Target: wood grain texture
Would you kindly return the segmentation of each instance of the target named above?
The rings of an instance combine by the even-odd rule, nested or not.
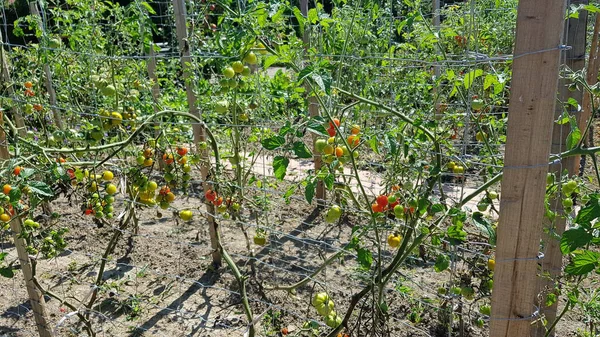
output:
[[[180,53],[187,98],[190,114],[194,115],[201,119],[201,114],[197,105],[197,99],[194,92],[194,86],[191,82],[192,77],[189,69],[192,63],[192,59],[190,55],[190,45],[187,38],[188,37],[186,20],[187,14],[185,0],[173,0],[174,11],[176,23],[176,31],[178,39]],[[221,266],[222,257],[219,248],[217,231],[219,230],[213,214],[215,214],[215,206],[211,203],[207,201],[205,204],[207,208],[207,218],[211,243],[213,265]],[[203,183],[203,189],[205,193],[213,188],[209,182],[208,184],[209,168],[211,162],[209,152],[206,150],[200,150],[201,164],[201,175]],[[199,150],[198,143],[206,141],[206,132],[200,124],[196,123],[193,125],[194,141],[197,150]]]
[[[556,235],[562,235],[566,226],[566,219],[558,216],[552,224],[546,218],[544,225],[548,232],[544,231],[541,237],[545,244],[544,258],[541,262],[542,268],[538,286],[538,293],[543,294],[537,299],[541,310],[541,314],[550,325],[556,319],[558,301],[550,306],[545,306],[545,295],[554,291],[557,278],[561,275],[562,269],[563,256]],[[564,54],[564,65],[569,71],[578,72],[584,68],[586,59],[587,12],[583,11],[578,18],[571,18],[566,21],[563,43],[571,47]],[[567,78],[560,78],[558,86],[558,98],[560,102],[567,102],[570,98],[575,100],[579,103],[579,107],[568,106],[568,112],[576,118],[578,125],[585,125],[584,120],[588,120],[585,116],[583,98],[584,94],[582,88],[573,91],[568,88],[573,82]],[[561,125],[554,123],[553,128],[553,137],[551,153],[556,154],[567,150],[567,137],[570,131],[570,124]],[[552,165],[549,170],[556,175],[557,179],[562,179],[562,173],[566,168],[569,176],[577,175],[579,171],[579,155],[563,159],[560,164]],[[562,197],[560,196],[549,201],[551,210],[559,214],[563,212]],[[532,336],[544,336],[546,332],[546,327],[541,321],[532,326]],[[555,112],[555,120],[564,112],[564,106],[557,104]],[[571,0],[571,5],[587,5],[590,0]],[[554,336],[553,330],[549,336]]]
[[[541,227],[544,215],[544,199],[549,155],[550,151],[559,71],[560,44],[564,25],[565,0],[520,0],[518,8],[517,23],[510,99],[504,174],[502,188],[496,257],[496,266],[492,299],[492,315],[490,325],[490,337],[512,337],[529,336],[536,294],[538,262],[535,258],[540,249]]]

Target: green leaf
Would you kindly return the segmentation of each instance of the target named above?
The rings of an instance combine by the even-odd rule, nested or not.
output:
[[[321,90],[328,94],[331,94],[331,84],[332,80],[330,76],[326,75],[321,75],[313,73],[311,76],[313,80],[318,85]]]
[[[290,197],[293,195],[297,188],[297,185],[293,184],[295,185],[291,185],[283,196],[283,197],[288,205],[290,201]]]
[[[472,217],[474,221],[475,224],[479,229],[488,239],[490,244],[495,245],[496,241],[496,233],[492,225],[484,218],[483,213],[479,212],[475,212]]]
[[[7,278],[12,278],[14,275],[14,273],[11,267],[2,267],[4,268],[0,268],[0,275]]]
[[[571,97],[569,98],[568,99],[568,100],[566,104],[576,108],[578,108],[579,104],[576,99],[575,99]]]
[[[28,183],[29,189],[30,187],[31,192],[41,197],[53,197],[54,193],[52,189],[46,183],[37,181],[33,181]]]
[[[35,172],[35,170],[31,168],[22,168],[19,177],[22,179],[26,179],[32,176]]]
[[[486,74],[484,81],[484,90],[486,90],[493,85],[498,82],[496,76],[492,74]]]
[[[275,136],[263,140],[262,139],[261,144],[265,149],[269,150],[273,150],[278,148],[284,145],[285,143],[285,138],[280,136]]]
[[[462,243],[466,241],[467,237],[467,233],[463,230],[463,226],[462,222],[454,221],[456,219],[453,219],[453,223],[456,222],[457,223],[453,225],[448,228],[446,233],[449,240],[452,245],[457,245]]]
[[[279,180],[283,180],[286,174],[287,168],[289,164],[289,159],[285,157],[281,156],[275,156],[273,160],[273,165],[274,173],[275,177]]]
[[[9,193],[10,202],[14,204],[14,203],[18,202],[21,198],[21,196],[22,194],[20,189],[18,188],[13,188]]]
[[[154,9],[146,2],[141,2],[141,5],[146,9],[149,14],[155,15],[156,13]]]
[[[302,142],[298,141],[293,144],[293,148],[294,154],[300,158],[312,158],[312,153],[308,147]]]
[[[431,210],[430,210],[432,214],[436,214],[436,213],[444,211],[446,207],[442,204],[435,204],[431,206]]]
[[[436,261],[434,266],[434,270],[437,272],[441,272],[445,270],[449,267],[450,263],[449,257],[445,254],[441,254],[437,256]]]
[[[315,118],[311,118],[313,119],[310,119],[307,125],[307,130],[318,135],[329,137],[327,131],[323,125],[323,120],[319,120]]]
[[[583,275],[589,273],[595,269],[597,264],[600,257],[600,253],[594,252],[587,250],[578,250],[580,251],[575,251],[570,263],[565,268],[565,273],[572,275]]]
[[[310,181],[305,187],[305,198],[309,204],[311,204],[315,194],[316,187],[316,183],[314,181]]]
[[[483,75],[483,73],[484,73],[482,69],[476,69],[472,71],[471,71],[465,75],[463,82],[465,89],[469,89],[472,85],[476,78],[477,78]]]
[[[335,178],[333,174],[329,173],[323,179],[323,181],[327,189],[331,190],[333,188],[334,180]]]
[[[263,68],[266,69],[270,67],[270,66],[279,62],[280,62],[279,56],[273,55],[266,58],[263,64]]]
[[[305,25],[305,21],[306,21],[299,8],[295,7],[293,10],[293,13],[298,22],[300,30],[300,34],[303,35],[304,33]]]
[[[363,269],[368,269],[371,267],[373,260],[372,254],[369,250],[362,248],[358,248],[357,251],[357,258],[360,265]]]
[[[570,150],[574,148],[578,145],[580,141],[582,136],[581,132],[578,128],[574,128],[569,134],[567,137],[566,143],[567,147],[567,150]]]
[[[575,223],[582,225],[588,225],[594,220],[600,217],[600,202],[598,194],[590,194],[590,199],[583,208],[581,208],[577,214],[575,219]]]
[[[313,67],[309,65],[303,69],[298,73],[298,82],[300,82],[302,81],[310,75],[311,75],[313,71]]]
[[[593,237],[585,228],[581,227],[572,228],[564,232],[561,238],[560,243],[560,248],[562,253],[566,255],[574,251],[579,248],[586,246],[593,238]]]
[[[379,142],[376,136],[372,136],[368,141],[368,143],[372,150],[377,154],[379,154]]]
[[[4,261],[6,257],[9,254],[6,252],[1,252],[0,255],[0,262]]]
[[[311,24],[316,24],[318,20],[318,13],[316,9],[317,8],[311,8],[308,12],[308,19]]]

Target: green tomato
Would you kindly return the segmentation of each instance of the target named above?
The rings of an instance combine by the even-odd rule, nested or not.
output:
[[[327,145],[327,141],[324,139],[318,139],[315,143],[315,150],[319,153],[323,153],[323,151],[326,145]]]
[[[323,304],[324,302],[329,301],[330,298],[326,292],[319,292],[321,293],[316,293],[313,297],[311,304],[315,307],[317,307]]]

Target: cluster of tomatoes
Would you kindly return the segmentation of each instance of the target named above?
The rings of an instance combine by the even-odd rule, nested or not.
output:
[[[171,203],[175,200],[176,196],[175,195],[171,190],[169,186],[163,186],[165,187],[161,187],[156,198],[156,201],[160,203],[159,204],[160,208],[165,210],[169,208]]]
[[[330,137],[327,140],[323,139],[316,140],[315,145],[316,151],[322,155],[323,162],[330,164],[337,159],[342,164],[346,163],[350,158],[350,149],[345,145],[336,145],[336,133],[337,135],[336,127],[339,128],[341,124],[338,118],[333,118],[331,122],[329,122],[327,130]],[[357,147],[360,143],[360,126],[354,124],[350,129],[350,134],[347,139],[347,144],[353,149]],[[353,154],[354,158],[358,158],[358,152],[354,150]]]
[[[121,113],[115,111],[111,112],[105,109],[101,108],[99,111],[100,119],[102,124],[102,128],[105,130],[109,130],[116,127],[120,126],[123,120],[123,117]]]
[[[257,55],[254,52],[250,51],[243,57],[242,61],[235,61],[230,64],[223,69],[223,74],[224,78],[220,82],[223,91],[227,91],[229,89],[233,89],[238,87],[241,83],[237,77],[241,76],[246,77],[251,74],[251,69],[248,65],[253,65],[257,63],[258,61]],[[248,64],[247,66],[244,63]]]
[[[12,186],[6,183],[3,187],[2,193],[0,193],[0,205],[6,206],[4,207],[0,206],[0,221],[3,223],[7,223],[11,220],[15,213],[13,206],[9,203],[10,199],[9,194],[12,190]]]
[[[400,187],[396,185],[392,187],[392,193],[388,194],[382,194],[378,196],[375,201],[371,206],[372,213],[381,213],[389,211],[393,212],[396,218],[401,218],[405,216],[405,215],[414,214],[416,209],[417,205],[415,201],[410,202],[405,206],[401,204],[402,195],[400,191]]]
[[[98,218],[105,218],[109,219],[113,218],[113,210],[114,212],[113,204],[115,200],[114,196],[117,192],[117,186],[112,183],[114,177],[114,173],[108,170],[103,172],[101,175],[95,175],[92,178],[87,170],[84,173],[84,177],[90,178],[87,187],[88,192],[90,193],[87,199],[84,214],[89,215],[93,215]],[[101,191],[99,182],[103,182],[103,188]]]
[[[212,203],[216,208],[217,213],[222,215],[223,219],[229,219],[231,215],[228,211],[229,209],[234,213],[239,211],[241,206],[238,202],[231,198],[224,199],[221,195],[220,197],[217,192],[211,189],[210,189],[205,192],[205,197],[206,201]]]
[[[314,295],[311,303],[316,310],[317,310],[318,314],[322,316],[325,320],[326,325],[332,328],[338,327],[342,322],[342,317],[336,313],[335,309],[335,305],[333,301],[326,292],[322,292]]]
[[[188,148],[184,147],[177,147],[174,152],[165,152],[162,157],[165,173],[164,178],[167,183],[173,188],[179,185],[184,188],[187,188],[191,179],[191,174],[190,158],[188,155]]]

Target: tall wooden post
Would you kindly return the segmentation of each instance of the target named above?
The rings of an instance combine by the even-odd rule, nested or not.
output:
[[[554,111],[558,81],[561,37],[563,33],[565,6],[565,0],[547,0],[542,7],[537,0],[521,0],[518,7],[517,22],[509,112],[504,172],[498,231],[498,238],[490,323],[490,337],[518,337],[530,335],[531,323],[535,318],[535,300],[537,293],[538,256],[541,236],[541,227],[544,217],[544,199],[554,116],[547,111]]]
[[[546,219],[547,231],[544,231],[543,238],[545,251],[544,258],[541,262],[542,270],[539,281],[538,291],[544,293],[553,292],[555,288],[555,282],[561,273],[563,256],[560,250],[559,241],[555,238],[554,234],[562,235],[565,229],[566,219],[561,216],[557,216],[553,224]],[[587,12],[582,12],[578,18],[569,18],[565,26],[564,43],[571,48],[566,51],[565,66],[572,71],[580,71],[585,67],[587,20]],[[574,98],[579,104],[578,108],[570,105],[566,108],[570,115],[574,116],[578,121],[582,119],[583,90],[570,91],[569,87],[570,81],[565,78],[560,78],[558,87],[559,99],[562,103]],[[553,129],[553,136],[551,153],[560,153],[567,150],[566,145],[567,137],[570,131],[570,124],[560,125],[555,123]],[[579,167],[579,157],[569,157],[550,167],[550,171],[556,175],[558,179],[562,179],[562,171],[567,170],[569,176],[577,175]],[[545,298],[541,296],[539,304],[544,320],[551,324],[556,318],[558,301],[547,308]],[[559,215],[563,213],[562,197],[560,196],[550,201],[550,208]],[[532,327],[534,335],[544,336],[546,332],[546,326],[540,322]],[[555,112],[555,120],[564,112],[564,106],[557,106]],[[575,5],[582,4],[588,4],[589,0],[572,0],[571,4]],[[555,335],[551,331],[551,336]]]
[[[307,91],[309,95],[307,99],[308,110],[310,117],[314,117],[319,116],[319,104],[317,98],[313,95],[311,95],[311,90],[307,84]],[[313,134],[312,139],[313,144],[312,149],[313,153],[315,174],[321,170],[322,164],[322,159],[321,155],[316,148],[316,140],[319,138]],[[324,200],[326,196],[326,190],[323,181],[318,180],[317,183],[315,196],[317,200],[318,205],[324,205]],[[303,38],[305,53],[310,47],[310,31],[305,27]],[[308,14],[308,0],[300,0],[301,13],[306,18]]]
[[[20,235],[22,231],[22,221],[18,216],[14,216],[10,222],[10,225],[22,272],[24,277],[29,299],[34,317],[40,337],[52,337],[53,333],[47,321],[47,316],[45,308],[45,300],[43,294],[35,285],[33,281],[33,271],[29,256],[27,252],[27,243]],[[0,162],[5,161],[10,159],[10,155],[8,149],[7,139],[2,127],[0,129]],[[3,126],[3,112],[0,110],[0,126]]]
[[[64,126],[62,120],[61,114],[57,107],[57,102],[56,93],[53,86],[52,79],[52,74],[49,65],[46,58],[43,66],[45,77],[45,83],[46,89],[49,95],[49,98],[54,121],[59,130],[63,130]],[[37,2],[30,2],[29,4],[30,12],[33,16],[37,17],[40,23],[44,38],[48,38],[45,33],[45,28],[42,17],[39,11]]]
[[[192,59],[190,55],[190,46],[187,38],[186,11],[186,7],[185,0],[173,0],[175,18],[176,22],[176,29],[181,57],[181,63],[183,70],[183,76],[185,83],[188,104],[190,113],[200,118],[202,118],[197,106],[196,97],[194,93],[190,66],[192,63]],[[206,141],[205,129],[197,123],[193,125],[194,141],[196,147],[196,151],[199,151],[201,158],[201,173],[203,184],[203,188],[205,192],[211,189],[211,184],[207,182],[209,174],[209,170],[211,162],[208,150],[199,150],[198,143]],[[218,227],[214,218],[215,208],[213,204],[207,201],[206,204],[208,214],[207,218],[209,229],[211,242],[213,265],[221,265],[221,254],[219,250],[217,231]]]

